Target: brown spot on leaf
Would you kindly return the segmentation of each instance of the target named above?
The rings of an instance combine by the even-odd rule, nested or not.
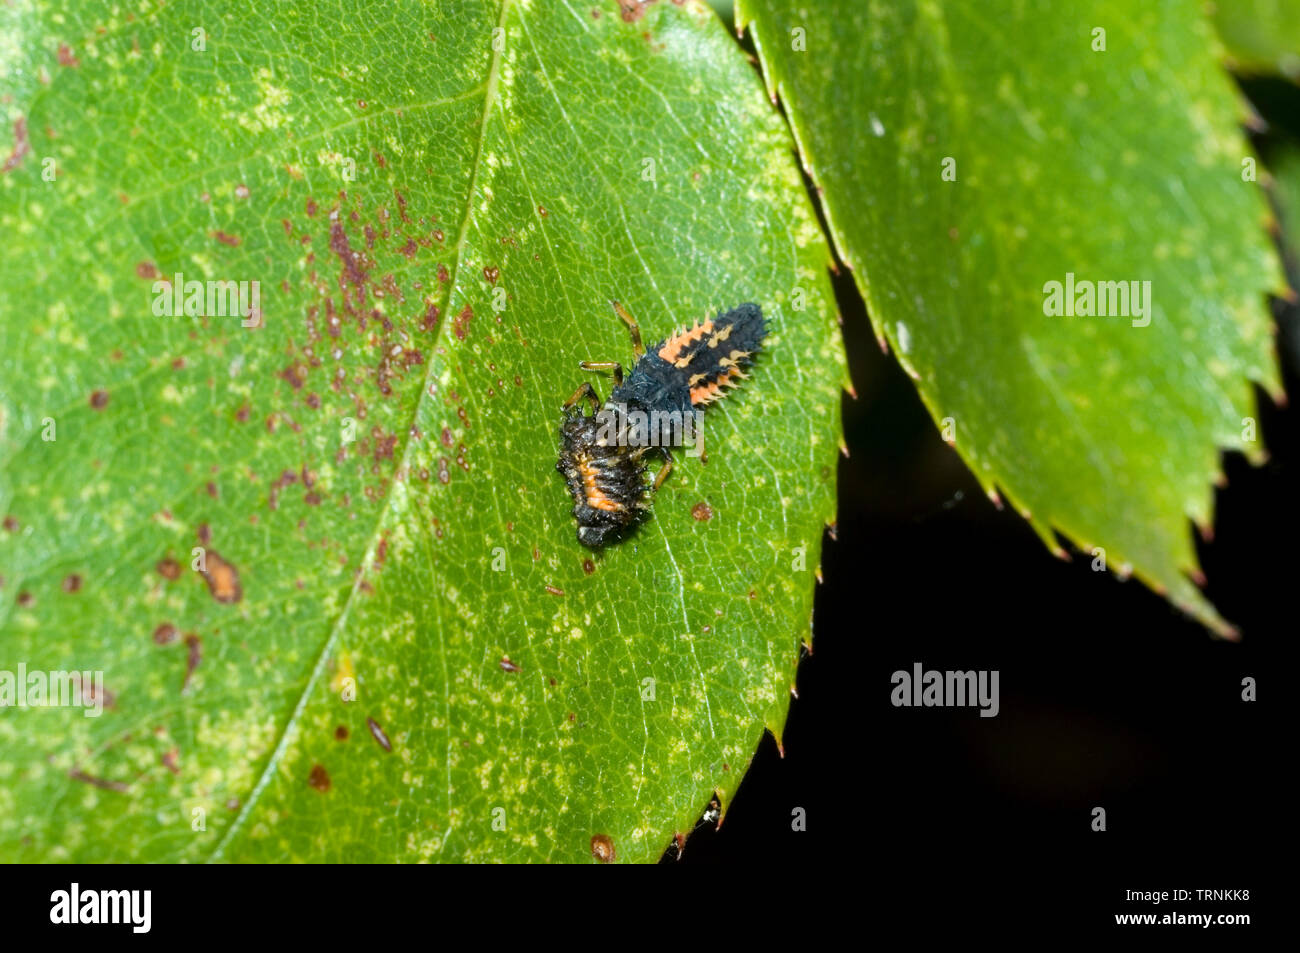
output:
[[[456,336],[460,340],[464,340],[467,334],[470,323],[473,317],[472,305],[466,304],[460,313],[455,319],[453,323],[453,330]]]
[[[691,512],[693,517],[698,521],[704,522],[711,520],[714,514],[712,509],[707,502],[701,501],[693,506]]]
[[[12,515],[6,515],[3,520],[2,524],[5,531],[12,532],[16,532],[20,525],[18,520]]]
[[[82,690],[82,697],[93,704],[97,701],[103,703],[106,710],[117,706],[117,696],[107,689],[103,689],[103,697],[100,697],[100,689],[91,681],[87,681],[78,675],[75,679]],[[129,741],[130,737],[125,739]]]
[[[360,304],[364,297],[364,287],[367,276],[361,254],[351,249],[347,235],[340,223],[337,212],[331,212],[330,242],[329,246],[339,259],[343,270],[340,276],[340,286],[346,289],[349,284],[354,289],[356,303]]]
[[[181,568],[178,562],[171,557],[167,557],[157,563],[156,568],[157,572],[166,579],[173,580],[179,578]]]
[[[584,559],[582,566],[585,574],[589,575],[593,574],[595,570],[595,566],[593,561],[589,559]]]
[[[615,860],[616,854],[613,840],[606,834],[595,834],[591,839],[590,846],[593,857],[603,863],[609,863]]]
[[[91,395],[89,399],[90,406],[96,410],[101,410],[106,407],[109,401],[109,395],[107,391],[101,390],[96,390]]]
[[[216,240],[231,247],[238,247],[242,240],[238,237],[219,230],[214,230],[210,235]]]
[[[71,779],[92,785],[103,790],[109,790],[121,793],[125,793],[129,790],[129,786],[122,782],[108,780],[90,775],[75,768],[68,775]]]
[[[489,283],[494,284],[497,282],[500,276],[500,269],[496,267],[485,267],[483,270],[484,277]]]
[[[57,52],[57,60],[60,66],[72,68],[76,68],[80,66],[80,61],[73,53],[69,46],[61,43],[58,47]]]
[[[295,362],[279,372],[277,376],[289,383],[294,390],[298,390],[303,387],[305,380],[307,369],[300,364]]]
[[[179,751],[177,748],[173,748],[162,755],[161,762],[171,773],[179,775],[180,771],[178,763]]]
[[[657,0],[618,0],[621,16],[624,22],[633,23],[640,21],[644,16],[649,5]]]
[[[20,116],[14,121],[14,132],[15,144],[13,150],[5,162],[0,172],[7,173],[17,167],[30,150],[30,144],[27,133],[26,120]]]
[[[335,739],[341,741],[347,740],[349,736],[349,730],[345,725],[340,725],[336,727],[334,734]]]
[[[185,641],[187,648],[186,670],[182,686],[182,692],[187,689],[193,673],[202,661],[201,640],[197,634],[191,633],[185,636]]]
[[[30,592],[25,590],[19,592],[16,598],[17,605],[24,608],[31,607],[34,603],[34,598]]]
[[[242,597],[242,589],[238,572],[234,566],[215,551],[210,550],[205,553],[205,569],[200,570],[214,599],[219,603],[230,604],[239,602]]]
[[[161,645],[169,644],[176,641],[179,633],[175,626],[167,621],[157,626],[152,634],[152,638],[155,643]]]
[[[62,587],[65,592],[72,593],[78,592],[82,587],[82,577],[76,573],[67,575],[62,583]]]
[[[324,767],[319,764],[314,764],[309,775],[308,782],[310,786],[318,791],[323,792],[329,791],[331,787],[331,781],[328,773]]]
[[[155,264],[150,261],[141,261],[136,266],[136,273],[138,277],[147,280],[154,280],[158,278],[160,274]]]

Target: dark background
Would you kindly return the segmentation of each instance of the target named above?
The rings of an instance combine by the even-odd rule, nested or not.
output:
[[[1295,746],[1278,747],[1274,734],[1292,688],[1288,646],[1296,630],[1293,595],[1300,586],[1293,550],[1299,527],[1300,419],[1258,392],[1261,432],[1272,459],[1260,469],[1231,453],[1224,463],[1229,485],[1216,493],[1215,538],[1198,544],[1210,599],[1244,634],[1239,645],[1218,641],[1140,584],[1090,570],[1091,558],[1069,547],[1073,562],[1055,560],[1016,512],[995,508],[951,447],[944,444],[910,380],[878,346],[851,277],[843,268],[835,283],[857,400],[844,397],[844,428],[851,456],[840,461],[838,540],[827,539],[814,619],[814,654],[802,663],[781,757],[771,736],[765,738],[720,830],[702,824],[687,842],[683,863],[790,865],[861,864],[883,875],[884,898],[903,902],[936,889],[948,893],[1024,891],[1040,900],[1059,885],[1077,898],[1120,898],[1124,889],[1264,888],[1267,856],[1278,839],[1279,771]],[[985,720],[973,709],[893,708],[890,675],[918,661],[934,669],[999,669],[1002,712]],[[1297,89],[1285,83],[1253,83],[1243,87],[1270,123],[1254,140],[1265,159],[1283,137],[1300,137]],[[1286,389],[1297,395],[1300,313],[1274,300]],[[1259,701],[1242,702],[1241,678],[1256,678]],[[1091,831],[1092,807],[1106,808],[1107,832]],[[807,832],[791,831],[792,808],[806,808]]]

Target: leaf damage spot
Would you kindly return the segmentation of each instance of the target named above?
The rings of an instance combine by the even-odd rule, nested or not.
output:
[[[182,692],[187,690],[194,672],[201,663],[202,659],[202,651],[201,640],[197,634],[191,633],[184,636],[187,649],[186,671],[182,685]]]
[[[453,321],[453,331],[458,340],[464,340],[468,332],[469,326],[473,318],[472,306],[467,303],[460,313]]]
[[[243,592],[238,572],[232,564],[214,550],[208,550],[205,555],[205,568],[200,570],[214,599],[221,604],[231,604],[239,602],[242,598]]]
[[[330,790],[331,786],[331,780],[329,775],[325,768],[319,764],[314,764],[310,772],[308,780],[309,785],[314,789],[321,792],[326,792]]]
[[[367,278],[367,271],[361,254],[351,249],[348,237],[339,219],[338,208],[330,212],[330,233],[329,248],[338,257],[343,270],[340,276],[340,289],[344,291],[345,304],[347,300],[348,286],[352,289],[356,306],[360,306],[365,298],[365,285]]]
[[[16,168],[30,151],[30,142],[28,136],[25,118],[20,116],[14,122],[14,134],[15,144],[13,150],[6,160],[1,171],[7,173]]]
[[[113,791],[126,794],[129,790],[129,786],[123,782],[113,781],[90,775],[78,769],[71,770],[68,776],[73,780],[89,784],[100,789]]]
[[[594,858],[602,863],[609,863],[615,861],[616,853],[614,843],[608,835],[602,834],[597,834],[592,836],[590,843],[591,854]]]

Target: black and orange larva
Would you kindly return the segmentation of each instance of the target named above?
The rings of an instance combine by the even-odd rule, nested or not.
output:
[[[619,362],[581,362],[583,370],[611,370],[615,385],[602,409],[614,414],[634,411],[688,414],[721,398],[745,376],[743,370],[759,351],[766,329],[760,306],[750,303],[678,331],[646,352],[636,322],[616,301],[611,304],[629,328],[637,361],[626,380]],[[565,416],[560,430],[561,446],[557,468],[566,478],[573,500],[579,542],[596,549],[636,524],[648,510],[645,454],[655,448],[666,458],[652,485],[657,490],[672,468],[671,456],[663,446],[630,446],[608,441],[600,416],[602,404],[590,382],[583,383],[564,405]],[[583,414],[582,401],[590,402],[592,414]]]

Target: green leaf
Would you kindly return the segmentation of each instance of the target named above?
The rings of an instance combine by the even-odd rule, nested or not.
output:
[[[1233,68],[1245,73],[1273,73],[1287,77],[1294,81],[1300,80],[1300,0],[1220,0],[1213,6],[1213,20],[1230,55]]]
[[[100,716],[35,706],[0,713],[0,855],[9,860],[592,860],[592,837],[610,837],[619,861],[654,861],[718,791],[727,803],[765,729],[780,733],[809,620],[823,525],[832,518],[843,358],[826,270],[829,253],[795,166],[789,134],[750,66],[706,6],[661,4],[623,17],[614,3],[246,3],[219,17],[208,4],[179,2],[109,17],[94,3],[60,14],[26,1],[1,8],[0,104],[31,146],[0,179],[0,223],[9,237],[0,284],[0,512],[12,517],[0,538],[0,669],[101,671],[113,704]],[[555,469],[561,404],[585,378],[580,359],[631,360],[630,341],[609,299],[636,314],[649,343],[713,309],[756,300],[772,330],[749,381],[706,415],[707,462],[683,455],[637,535],[596,555],[577,544],[567,489]],[[156,277],[260,282],[262,328],[243,328],[239,316],[155,316]],[[210,580],[189,568],[202,545]]]
[[[836,247],[857,278],[877,330],[916,381],[923,399],[986,489],[998,488],[1055,550],[1054,528],[1077,542],[1086,554],[1103,547],[1110,570],[1127,568],[1211,626],[1229,631],[1187,576],[1198,572],[1187,515],[1206,528],[1211,524],[1211,481],[1219,475],[1219,446],[1258,451],[1243,435],[1243,418],[1255,416],[1251,380],[1279,390],[1264,293],[1282,286],[1278,263],[1262,226],[1266,213],[1259,190],[1241,174],[1248,149],[1234,126],[1240,107],[1214,64],[1211,32],[1191,1],[1135,6],[1100,0],[1071,7],[1010,2],[795,5],[784,0],[743,0],[737,21],[751,26],[771,90],[786,102],[805,163],[820,189]],[[1044,288],[1068,274],[1087,281],[1151,281],[1150,318],[1048,316]],[[1095,29],[1105,29],[1105,52],[1094,51]],[[956,179],[942,177],[949,159]]]
[[[1272,184],[1272,192],[1279,214],[1281,235],[1290,261],[1294,263],[1296,272],[1300,272],[1300,146],[1288,142],[1269,157],[1268,169]]]

